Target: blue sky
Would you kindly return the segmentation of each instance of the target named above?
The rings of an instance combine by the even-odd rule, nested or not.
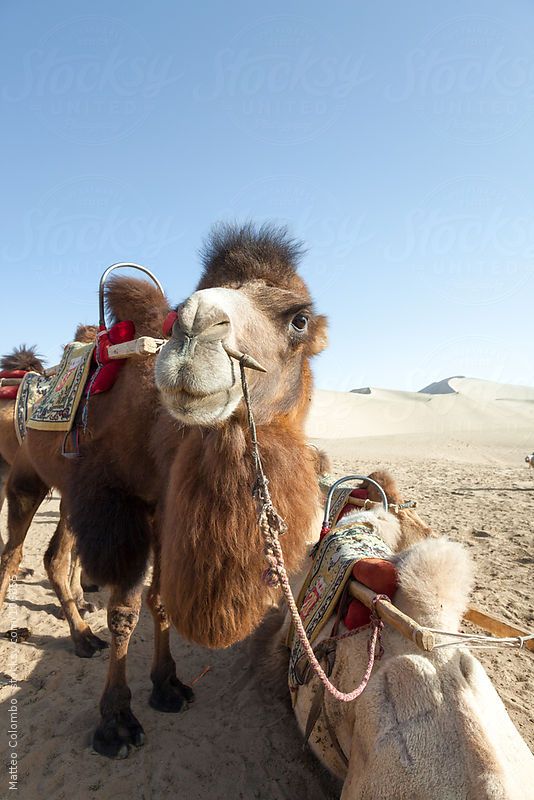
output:
[[[271,2],[268,6],[245,2],[184,4],[166,0],[80,3],[30,0],[0,4],[2,136],[0,349],[4,352],[21,341],[36,343],[53,363],[78,322],[97,320],[97,284],[102,270],[114,261],[134,260],[155,270],[174,303],[191,293],[199,274],[198,248],[216,220],[273,220],[285,223],[309,247],[302,268],[320,310],[330,316],[330,347],[316,362],[317,385],[342,390],[368,385],[412,390],[453,373],[533,385],[532,328],[534,241],[533,143],[534,139],[534,7],[531,2],[365,3]]]

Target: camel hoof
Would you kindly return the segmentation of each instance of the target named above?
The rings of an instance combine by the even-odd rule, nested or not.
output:
[[[33,568],[24,567],[20,567],[17,571],[16,575],[18,579],[22,579],[27,577],[31,577],[33,576],[35,572]]]
[[[152,691],[149,700],[150,706],[156,710],[166,713],[179,713],[185,711],[194,700],[194,693],[191,687],[184,685],[177,677],[172,677],[161,682],[154,682]]]
[[[84,600],[76,603],[80,615],[83,619],[88,615],[100,609],[100,606],[96,604]]]
[[[78,634],[73,638],[75,653],[79,658],[91,658],[95,653],[100,651],[109,647],[108,642],[104,641],[88,630],[82,634]]]
[[[99,754],[114,759],[123,759],[128,757],[130,746],[139,747],[145,743],[145,736],[143,728],[132,712],[128,709],[127,711],[118,712],[108,719],[102,721],[97,728],[93,736],[93,748]]]

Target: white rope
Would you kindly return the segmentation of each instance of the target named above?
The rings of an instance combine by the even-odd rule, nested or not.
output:
[[[433,633],[438,636],[449,637],[452,641],[439,642],[434,645],[434,649],[463,644],[474,648],[489,649],[503,646],[518,649],[524,648],[526,642],[534,639],[534,634],[529,634],[525,636],[505,637],[500,638],[481,634],[476,634],[444,631],[439,629],[427,628]]]

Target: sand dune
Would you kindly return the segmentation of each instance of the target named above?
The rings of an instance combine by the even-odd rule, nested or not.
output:
[[[488,449],[488,456],[494,449],[531,450],[534,446],[534,388],[502,384],[471,378],[450,378],[427,387],[431,392],[410,392],[370,387],[369,393],[317,391],[314,396],[307,429],[310,438],[331,441],[335,451],[340,453],[339,444],[346,445],[348,441],[384,437],[392,444],[395,453],[399,447],[418,455],[430,443],[441,452],[446,451],[453,457],[457,442],[461,442],[459,452],[468,447]],[[376,442],[379,449],[388,445],[384,442]]]

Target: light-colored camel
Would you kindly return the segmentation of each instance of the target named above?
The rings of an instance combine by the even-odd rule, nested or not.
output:
[[[311,397],[310,358],[325,347],[326,320],[315,313],[309,292],[296,270],[300,250],[283,230],[247,227],[220,229],[211,239],[204,257],[204,269],[197,291],[178,308],[170,339],[158,357],[155,382],[153,360],[128,359],[111,390],[90,399],[87,434],[80,439],[81,459],[67,460],[61,457],[62,434],[30,429],[9,476],[8,501],[25,490],[25,507],[9,507],[10,553],[22,545],[29,523],[29,512],[49,485],[60,489],[84,568],[100,584],[112,587],[107,617],[112,639],[108,677],[100,705],[101,719],[92,741],[97,752],[113,757],[126,757],[130,745],[143,745],[144,731],[131,710],[126,674],[128,644],[139,617],[143,582],[151,549],[154,556],[153,580],[147,599],[155,624],[155,652],[151,675],[153,686],[150,703],[157,710],[179,712],[193,700],[193,691],[178,680],[169,645],[169,619],[160,595],[160,566],[163,570],[163,589],[173,622],[186,637],[214,647],[227,646],[246,636],[259,622],[274,593],[262,579],[265,563],[251,488],[255,477],[238,367],[226,350],[247,352],[267,368],[267,375],[250,375],[250,390],[266,469],[270,473],[272,496],[289,524],[283,545],[289,569],[296,571],[305,555],[306,533],[317,513],[316,457],[304,438],[304,423]],[[159,336],[169,309],[167,300],[145,281],[117,277],[107,285],[107,303],[114,320],[133,320],[137,335]],[[16,559],[5,558],[4,576],[16,569]]]
[[[323,764],[343,782],[342,800],[523,800],[534,795],[534,758],[508,715],[496,691],[479,661],[463,646],[439,648],[426,655],[386,624],[382,636],[384,654],[375,666],[367,688],[353,703],[341,703],[325,692],[322,710],[309,739],[311,748]],[[472,563],[462,546],[442,538],[421,540],[402,550],[407,540],[402,523],[383,511],[356,511],[342,522],[364,520],[372,514],[383,538],[395,552],[401,548],[395,557],[399,580],[394,605],[423,625],[452,632],[458,631],[472,585]],[[352,691],[367,667],[367,629],[338,642],[331,680],[344,693]],[[316,677],[298,689],[293,711],[304,733],[316,693],[323,689]],[[329,635],[327,629],[318,638],[317,645]],[[413,541],[415,530],[413,525],[407,539]]]

